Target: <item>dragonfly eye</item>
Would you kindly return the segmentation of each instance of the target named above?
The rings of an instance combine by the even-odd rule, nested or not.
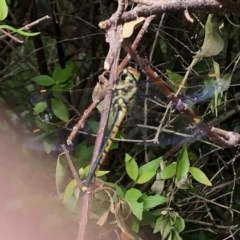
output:
[[[136,70],[129,67],[129,68],[124,69],[122,73],[120,74],[119,79],[120,82],[127,82],[131,84],[135,84],[137,80],[138,80],[140,75],[139,72],[136,71]]]
[[[127,72],[124,72],[120,75],[119,80],[121,81],[125,81],[128,75]]]

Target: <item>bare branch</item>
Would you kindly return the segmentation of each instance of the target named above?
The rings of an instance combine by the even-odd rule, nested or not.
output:
[[[5,38],[3,37],[8,37],[15,41],[15,42],[22,43],[24,42],[21,40],[20,40],[14,36],[10,33],[6,31],[0,27],[0,33],[1,31],[4,35],[0,37],[0,39]]]
[[[108,116],[108,115],[110,108],[112,97],[112,91],[111,91],[107,91],[107,93],[104,99],[103,110],[101,114],[101,117],[97,134],[97,136],[94,147],[92,158],[90,167],[94,165],[100,150],[104,136],[105,129],[107,124]],[[113,27],[108,31],[110,35],[110,43],[115,41],[115,49],[110,48],[109,52],[109,56],[113,57],[114,56],[111,61],[112,61],[110,73],[109,84],[109,90],[112,88],[116,80],[118,63],[119,62],[119,58],[121,46],[121,42],[119,41],[121,34],[121,26],[117,27]],[[79,225],[79,230],[77,240],[84,240],[85,238],[86,224],[87,226],[89,212],[90,208],[90,204],[93,196],[92,191],[88,191],[86,192],[88,193],[84,194],[83,201],[81,209],[81,217]]]
[[[78,174],[78,173],[75,168],[72,162],[71,157],[68,150],[66,148],[64,144],[62,145],[61,145],[63,149],[65,155],[69,166],[71,170],[73,176],[77,183],[80,189],[83,186]]]
[[[106,20],[99,23],[99,27],[103,29],[109,28],[113,23],[116,24],[116,22],[121,23],[130,21],[135,19],[139,17],[147,17],[156,14],[173,11],[186,11],[184,10],[193,11],[202,11],[206,12],[207,11],[211,12],[224,14],[225,13],[232,13],[240,16],[240,3],[232,1],[208,0],[180,0],[182,1],[176,0],[167,1],[151,0],[133,0],[131,1],[139,4],[131,10],[127,12],[124,12],[120,18],[115,18],[114,15],[110,18]]]

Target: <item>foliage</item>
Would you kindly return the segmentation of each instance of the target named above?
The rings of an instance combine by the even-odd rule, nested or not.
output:
[[[128,175],[131,179],[135,178],[131,184],[133,186],[128,189],[123,186],[119,185],[111,185],[108,187],[103,187],[101,191],[97,194],[97,198],[98,204],[105,202],[104,207],[103,206],[100,213],[98,208],[94,209],[99,216],[98,223],[102,226],[107,222],[110,217],[110,213],[115,215],[117,221],[116,224],[124,229],[125,234],[131,235],[131,231],[138,233],[141,223],[142,223],[144,214],[148,213],[152,221],[147,224],[149,225],[154,224],[157,215],[155,209],[155,212],[151,213],[151,209],[161,208],[161,206],[167,202],[167,198],[163,196],[156,194],[146,194],[145,192],[133,187],[136,184],[147,184],[156,173],[160,163],[161,159],[155,159],[139,167],[134,159],[130,156],[127,153],[125,157],[126,165],[125,163],[126,169],[129,169]],[[76,181],[72,179],[67,185],[63,193],[63,201],[66,205],[72,209],[76,208],[77,200],[82,197],[79,194]],[[64,168],[61,168],[62,164],[58,163],[58,168],[56,172],[57,176],[58,186],[62,180],[62,172],[64,172]],[[129,219],[130,223],[130,228],[125,226],[126,225],[117,219],[125,219],[125,218]],[[127,210],[123,212],[119,211],[119,204],[124,205]],[[137,177],[131,169],[133,162],[135,166],[135,169],[138,173]],[[101,176],[103,171],[99,171],[97,174],[98,177]],[[107,199],[103,196],[107,194],[108,198]],[[128,213],[125,217],[126,211]],[[76,190],[78,193],[76,196]]]
[[[97,171],[96,190],[92,205],[91,217],[104,233],[111,227],[117,229],[128,239],[138,236],[144,239],[150,239],[155,235],[164,239],[223,239],[233,235],[239,239],[237,223],[240,205],[238,191],[239,154],[237,149],[220,148],[205,137],[186,117],[167,105],[165,98],[146,79],[146,75],[142,73],[136,102],[122,126],[118,138],[119,142],[110,151],[102,169]],[[111,15],[116,7],[114,1],[105,1],[81,4],[76,1],[59,1],[56,8],[61,34],[57,35],[53,20],[44,22],[30,33],[19,30],[29,19],[31,11],[28,1],[13,1],[10,6],[13,18],[7,15],[8,8],[4,1],[0,0],[0,20],[5,22],[0,27],[14,34],[20,34],[24,40],[23,44],[0,42],[0,73],[1,77],[0,98],[4,119],[14,131],[21,132],[24,146],[30,151],[44,151],[56,161],[56,181],[57,193],[64,204],[75,214],[79,214],[78,204],[82,199],[82,194],[76,181],[71,175],[64,155],[57,156],[62,150],[60,144],[65,142],[72,128],[77,122],[91,102],[92,89],[97,81],[97,76],[100,75],[107,49],[104,35],[97,27],[99,20]],[[139,46],[138,51],[147,58],[150,64],[176,93],[186,77],[186,81],[180,92],[182,101],[198,115],[212,126],[217,125],[226,130],[239,131],[238,99],[240,95],[239,82],[239,18],[232,16],[199,14],[193,23],[189,22],[182,13],[166,13],[161,17],[157,16]],[[82,180],[87,176],[99,117],[98,111],[94,111],[69,149],[73,163]],[[143,18],[124,27],[124,37],[133,38]],[[52,6],[42,0],[37,3],[38,12],[45,15]],[[145,237],[145,231],[152,233]],[[41,46],[35,44],[42,42]]]
[[[190,165],[187,150],[185,145],[184,145],[180,154],[177,160],[177,162],[174,162],[164,168],[160,173],[161,179],[165,179],[164,180],[172,178],[175,179],[176,185],[176,186],[180,188],[184,185],[185,185],[187,181],[188,173],[190,173],[195,180],[202,184],[207,185],[205,186],[209,186],[213,185],[211,183],[203,172],[198,168],[194,167],[190,167]]]
[[[69,79],[72,73],[73,66],[69,64],[63,69],[57,64],[54,68],[53,72],[53,76],[51,77],[47,75],[39,75],[33,78],[33,81],[37,84],[43,87],[48,87],[48,90],[52,92],[51,103],[52,109],[55,116],[64,122],[68,122],[69,118],[68,117],[68,111],[63,101],[61,100],[60,93],[67,90],[71,89],[72,85],[71,81]],[[39,114],[46,110],[47,106],[47,104],[46,100],[44,101],[38,102],[34,107],[34,113]]]

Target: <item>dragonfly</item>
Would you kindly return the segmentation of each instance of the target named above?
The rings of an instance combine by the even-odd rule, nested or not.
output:
[[[89,188],[96,171],[105,159],[111,147],[113,140],[117,134],[121,124],[125,117],[127,113],[128,105],[131,104],[135,96],[137,89],[137,82],[140,76],[139,72],[135,69],[131,67],[127,67],[129,68],[124,69],[118,78],[118,82],[114,90],[111,110],[111,114],[113,114],[113,122],[107,137],[101,148],[97,158],[94,162],[90,169],[86,179],[84,183],[85,188],[81,189],[84,191]]]

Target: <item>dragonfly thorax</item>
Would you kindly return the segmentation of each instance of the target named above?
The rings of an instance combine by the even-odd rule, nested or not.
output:
[[[114,111],[118,111],[117,110],[126,108],[129,103],[131,103],[136,93],[137,89],[137,81],[139,78],[139,73],[135,70],[134,69],[129,67],[130,68],[124,69],[123,73],[119,76],[119,81],[116,86],[114,90],[112,104],[113,102],[113,107]],[[133,73],[137,72],[136,73],[136,74]]]

